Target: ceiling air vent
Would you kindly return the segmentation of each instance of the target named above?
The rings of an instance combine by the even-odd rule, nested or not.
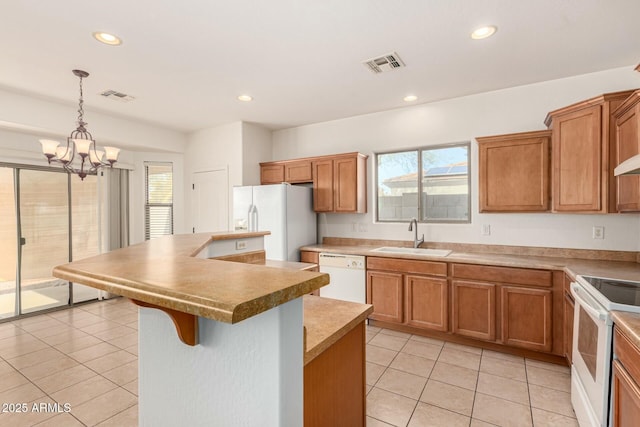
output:
[[[369,68],[372,72],[376,74],[389,71],[406,66],[403,61],[402,61],[397,53],[393,52],[379,57],[370,59],[363,62],[363,64]]]
[[[99,94],[104,97],[122,102],[129,102],[135,99],[134,97],[114,90],[106,90]]]

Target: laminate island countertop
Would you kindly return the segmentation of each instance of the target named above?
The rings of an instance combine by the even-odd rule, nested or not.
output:
[[[212,243],[227,240],[261,238],[269,232],[220,232],[167,236],[56,267],[52,270],[55,277],[89,286],[146,303],[227,323],[236,323],[314,291],[329,283],[329,275],[322,273],[214,260],[202,256]]]
[[[373,305],[363,304],[320,297],[306,294],[303,298],[304,325],[306,336],[304,362],[305,366],[358,325],[362,323],[373,310]]]

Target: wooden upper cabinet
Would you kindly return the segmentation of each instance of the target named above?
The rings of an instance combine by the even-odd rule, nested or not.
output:
[[[501,286],[501,318],[502,342],[510,346],[519,347],[537,351],[550,352],[552,348],[552,290],[532,289],[520,287]]]
[[[261,184],[277,184],[285,181],[284,178],[284,164],[266,163],[264,164],[260,164],[260,174]]]
[[[312,167],[311,160],[300,160],[302,161],[288,162],[284,164],[284,169],[285,181],[289,183],[303,183],[312,182],[313,178],[312,173]]]
[[[615,118],[616,140],[616,151],[617,153],[616,166],[631,157],[640,153],[640,91],[635,91],[614,113]],[[640,211],[640,176],[634,175],[616,177],[618,178],[617,207],[619,212],[636,212]]]
[[[319,212],[330,212],[334,211],[334,200],[333,189],[334,175],[333,171],[334,163],[330,158],[329,160],[317,160],[312,163],[313,177],[314,186],[313,187],[313,197],[314,211]]]
[[[526,212],[545,211],[549,210],[550,150],[551,131],[547,130],[476,138],[479,148],[479,190],[480,212]]]
[[[633,91],[626,91],[606,94],[553,111],[548,114],[545,123],[552,131],[552,190],[553,210],[557,212],[579,212],[602,213],[617,211],[616,196],[616,182],[613,176],[616,156],[615,132],[613,112]]]
[[[341,155],[321,157],[312,162],[314,189],[314,211],[319,212],[358,213],[366,213],[366,156],[359,153],[350,153]]]

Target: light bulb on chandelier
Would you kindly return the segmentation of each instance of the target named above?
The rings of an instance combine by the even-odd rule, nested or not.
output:
[[[61,146],[58,141],[46,139],[41,139],[42,150],[47,159],[49,164],[53,162],[61,164],[66,171],[76,174],[83,180],[89,174],[94,173],[100,168],[104,166],[112,166],[117,161],[120,149],[113,147],[104,147],[104,151],[97,149],[95,141],[92,136],[85,128],[87,124],[84,120],[82,79],[88,77],[90,73],[80,70],[73,70],[73,74],[80,78],[80,92],[77,127],[68,137],[66,146]],[[76,158],[76,154],[80,157],[79,166],[73,163]]]

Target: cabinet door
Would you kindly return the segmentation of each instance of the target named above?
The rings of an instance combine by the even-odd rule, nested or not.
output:
[[[275,184],[280,183],[285,181],[284,176],[284,164],[266,164],[260,166],[260,174],[261,184]]]
[[[306,161],[299,161],[287,163],[284,166],[284,170],[285,178],[286,182],[293,183],[303,183],[312,182],[313,179],[311,161],[310,160]]]
[[[448,331],[448,285],[446,279],[415,275],[405,275],[406,301],[406,314],[407,324],[422,328],[443,331]]]
[[[372,271],[367,271],[367,303],[374,305],[374,311],[369,317],[376,320],[399,323],[403,323],[403,276],[399,273]]]
[[[595,212],[603,210],[601,189],[602,171],[602,129],[601,124],[602,108],[599,104],[558,116],[553,118],[553,207],[555,211],[572,211]]]
[[[321,160],[312,162],[313,174],[313,181],[314,211],[319,212],[332,212],[334,209],[334,193],[333,182],[334,178],[333,167],[333,160]]]
[[[548,290],[534,289],[506,286],[502,286],[501,291],[501,311],[502,341],[506,345],[547,352],[551,351],[552,343],[552,292]]]
[[[550,145],[550,139],[551,131],[540,131],[491,137],[477,138],[479,146],[479,195],[481,212],[518,212],[545,211],[549,209]]]
[[[564,333],[564,353],[570,365],[572,362],[573,336],[574,308],[575,305],[573,300],[570,295],[565,292],[564,305],[563,327]]]
[[[640,419],[640,390],[638,386],[618,360],[613,360],[613,367],[612,395],[613,427],[626,427],[637,426]]]
[[[472,282],[454,280],[452,283],[452,333],[490,341],[495,341],[495,285],[490,283]]]
[[[335,212],[356,212],[358,207],[357,200],[357,160],[354,156],[353,158],[341,158],[334,160],[334,200]]]
[[[616,119],[616,138],[618,158],[618,164],[640,152],[640,136],[639,132],[640,112],[640,103],[635,107]],[[640,176],[632,175],[634,176],[619,176],[618,179],[617,207],[619,212],[633,212],[640,211]]]

